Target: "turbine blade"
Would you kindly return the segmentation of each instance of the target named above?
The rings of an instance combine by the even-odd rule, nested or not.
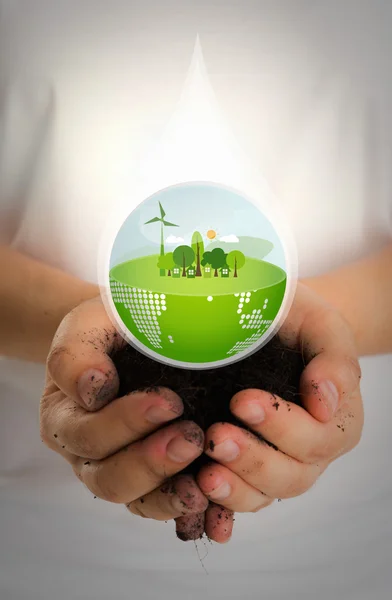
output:
[[[159,203],[160,211],[161,215],[162,220],[166,214],[160,202]]]
[[[160,218],[156,217],[146,222],[145,224],[148,224],[156,222],[160,222],[161,220]]]
[[[164,220],[162,221],[165,226],[179,227],[179,225],[174,224]]]

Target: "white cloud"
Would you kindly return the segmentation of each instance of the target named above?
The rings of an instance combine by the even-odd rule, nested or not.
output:
[[[220,239],[219,237],[219,241],[230,243],[237,243],[239,242],[239,238],[236,235],[232,234],[230,235],[221,237]]]
[[[183,241],[185,240],[181,237],[178,237],[173,235],[167,236],[166,243],[170,244],[181,243],[185,242]]]

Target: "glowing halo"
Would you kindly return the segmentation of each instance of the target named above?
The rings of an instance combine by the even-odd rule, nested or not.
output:
[[[278,330],[287,314],[293,300],[297,278],[296,248],[283,211],[260,173],[255,173],[223,121],[207,76],[199,39],[197,38],[190,67],[178,105],[162,135],[146,154],[137,169],[133,169],[128,188],[124,190],[124,198],[132,199],[132,203],[123,201],[115,205],[102,240],[99,256],[98,272],[103,302],[110,318],[123,337],[140,351],[155,360],[183,368],[199,369],[223,366],[244,358],[265,344]],[[286,278],[284,295],[276,313],[263,334],[243,348],[240,343],[233,353],[217,360],[207,361],[182,360],[161,354],[158,345],[164,343],[168,353],[174,353],[179,341],[171,329],[167,334],[153,324],[167,322],[170,315],[170,304],[165,293],[143,287],[125,286],[132,291],[125,293],[120,286],[115,288],[114,296],[109,275],[112,268],[112,251],[120,231],[131,213],[148,205],[147,200],[158,198],[161,193],[178,188],[204,186],[223,189],[230,193],[240,195],[243,200],[257,209],[273,227],[282,249]],[[167,215],[154,212],[139,223],[148,244],[156,243],[156,236],[165,236],[178,241],[177,246],[193,246],[189,235],[189,228],[179,231],[179,225],[167,210]],[[246,313],[250,319],[242,318],[244,307],[252,306],[252,292],[257,290],[257,281],[244,292],[235,289],[232,295],[236,302],[236,318],[245,338],[251,340],[251,324],[257,321],[251,314],[259,315],[273,305],[264,302],[260,308],[254,307]],[[223,227],[214,219],[218,226],[200,231],[213,248],[220,244],[217,231],[236,233],[232,227]],[[230,255],[228,275],[222,271],[219,277],[236,277],[236,284],[240,279],[234,254]],[[138,328],[139,339],[124,323],[124,310],[131,311]],[[205,294],[205,305],[210,310],[217,310],[218,296],[211,292]],[[158,272],[170,272],[163,259]],[[200,271],[192,281],[192,273],[188,285],[197,284]],[[200,269],[199,259],[194,258],[195,268]],[[238,248],[230,246],[227,256]],[[126,307],[122,311],[123,319],[119,313],[119,305]],[[165,254],[176,247],[164,248]],[[152,222],[148,231],[146,221]],[[159,297],[165,295],[165,304]],[[197,336],[197,327],[191,334]],[[201,220],[197,214],[197,227]],[[162,203],[164,213],[168,208]],[[192,265],[185,267],[192,272]],[[206,348],[212,345],[206,340]],[[163,221],[170,224],[160,226]],[[157,262],[161,259],[157,251]],[[260,317],[259,321],[269,321]]]

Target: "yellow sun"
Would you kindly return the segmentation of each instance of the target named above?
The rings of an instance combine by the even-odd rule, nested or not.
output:
[[[215,230],[211,229],[207,231],[207,238],[211,240],[215,239],[217,235],[217,232]]]

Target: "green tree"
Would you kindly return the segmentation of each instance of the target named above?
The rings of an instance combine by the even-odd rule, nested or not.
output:
[[[171,277],[171,271],[175,264],[173,257],[173,253],[169,252],[164,255],[165,256],[160,256],[157,265],[160,269],[160,273],[162,276],[162,270],[164,271],[164,275],[166,270],[168,271],[167,275]]]
[[[227,264],[233,271],[234,268],[234,277],[237,277],[237,270],[241,269],[245,264],[246,259],[244,254],[241,251],[237,250],[232,250],[227,256],[226,260]]]
[[[185,245],[181,245],[175,249],[173,253],[173,257],[174,263],[183,269],[182,273],[182,277],[186,277],[186,268],[192,265],[194,261],[195,257],[195,253],[193,249],[189,246]]]
[[[215,248],[209,253],[208,262],[214,270],[214,277],[218,277],[218,269],[222,268],[226,263],[226,255],[223,249],[219,248]]]
[[[196,258],[196,274],[195,272],[196,277],[201,277],[202,273],[201,272],[201,258],[204,253],[204,244],[202,236],[198,231],[195,231],[192,237],[192,249],[194,250]]]
[[[163,257],[165,253],[164,248],[164,226],[173,227],[178,227],[178,225],[172,223],[165,220],[164,218],[166,214],[160,202],[158,202],[160,211],[160,217],[155,217],[145,223],[145,224],[149,224],[157,222],[161,222],[161,239],[160,252],[160,256]],[[160,275],[165,275],[163,267],[160,270]]]
[[[211,255],[211,251],[207,251],[203,253],[203,257],[201,263],[201,264],[204,268],[206,265],[210,265],[211,267],[210,259]]]

